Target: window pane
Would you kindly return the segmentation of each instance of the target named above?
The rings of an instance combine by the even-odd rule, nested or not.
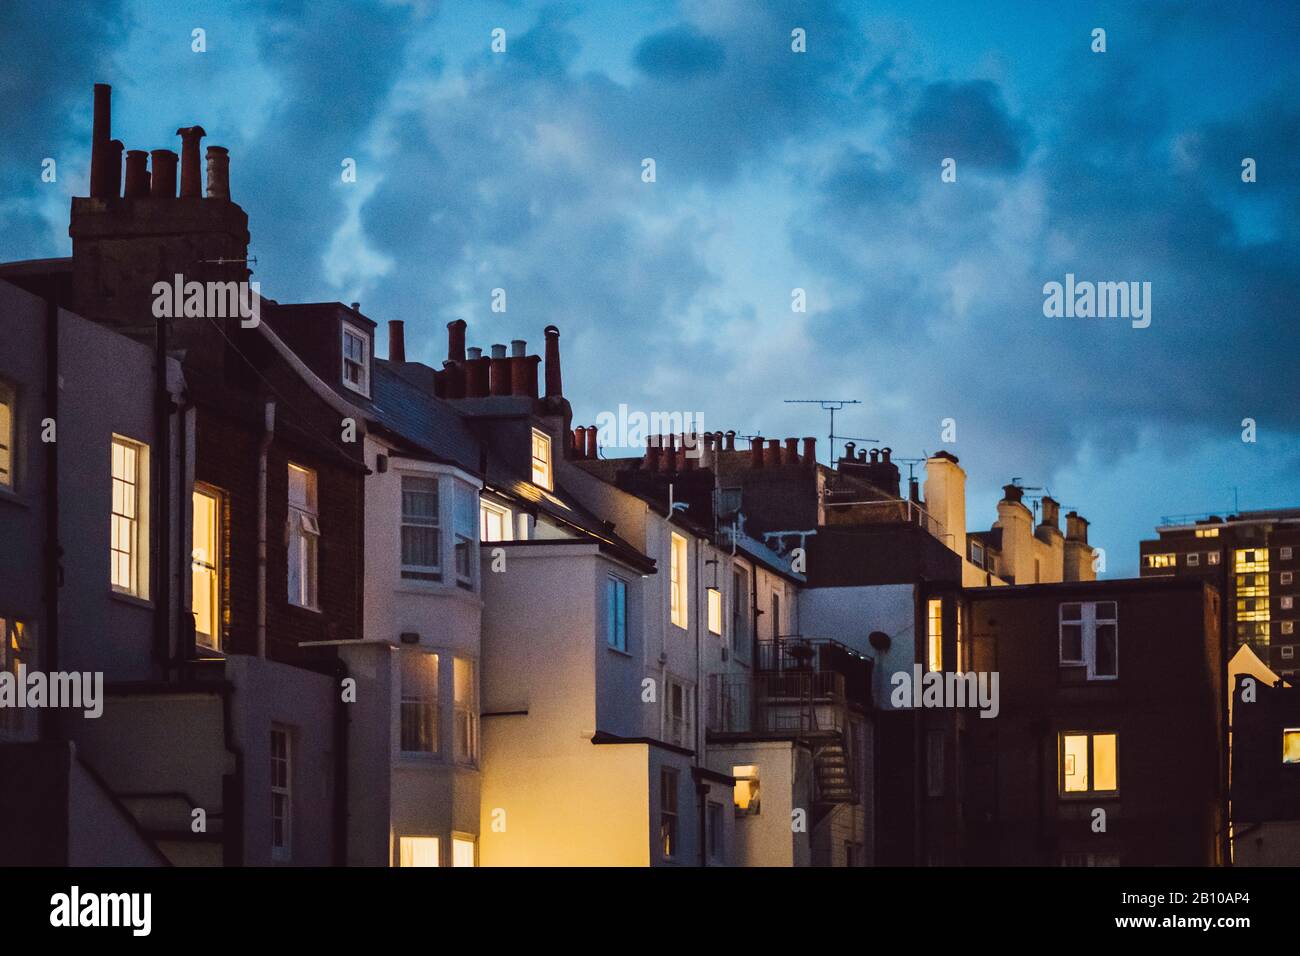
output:
[[[1112,623],[1096,625],[1095,674],[1099,676],[1115,676],[1117,672],[1117,636],[1116,625]]]
[[[439,748],[438,731],[438,655],[409,649],[402,654],[400,732],[402,752],[437,753]]]
[[[1099,734],[1093,736],[1093,771],[1095,778],[1094,791],[1113,791],[1117,789],[1117,777],[1116,754],[1117,739],[1115,734]]]
[[[1083,660],[1082,637],[1082,624],[1063,623],[1061,627],[1061,641],[1060,658],[1061,662],[1079,662]]]
[[[1300,763],[1300,729],[1286,729],[1283,733],[1283,763]]]
[[[1077,792],[1084,792],[1088,790],[1088,735],[1064,735],[1062,749],[1064,792],[1068,793]]]
[[[1082,619],[1082,605],[1078,603],[1068,603],[1061,606],[1061,619],[1067,621],[1078,621]]]
[[[474,841],[457,838],[453,838],[453,867],[474,867]]]
[[[439,839],[435,837],[401,837],[399,843],[399,867],[439,867]]]

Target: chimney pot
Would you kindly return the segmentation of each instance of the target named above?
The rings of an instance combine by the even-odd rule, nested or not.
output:
[[[469,361],[474,361],[480,359],[482,354],[482,349],[479,347],[468,347],[467,352]]]
[[[880,455],[879,450],[873,448],[869,450],[870,462],[874,464],[878,463]]]
[[[491,357],[494,359],[506,358],[506,346],[503,344],[493,344],[491,347]]]
[[[404,329],[404,320],[390,320],[388,324],[389,328],[389,340],[388,353],[389,361],[398,362],[405,362]]]
[[[593,425],[586,428],[585,447],[585,457],[588,459],[597,459],[597,427]]]
[[[111,86],[107,84],[93,84],[93,109],[92,150],[90,176],[90,197],[95,198],[107,198],[109,192],[108,177],[109,163],[107,151],[111,138]]]
[[[229,154],[227,148],[218,146],[209,146],[206,150],[207,184],[206,197],[210,198],[230,200],[229,172]]]
[[[523,357],[526,353],[526,340],[517,339],[511,341],[511,357]]]
[[[129,150],[126,154],[126,164],[124,198],[140,198],[149,196],[150,187],[149,174],[147,169],[148,155],[147,151],[141,150]]]
[[[158,149],[150,151],[151,165],[151,178],[150,187],[152,198],[176,198],[177,180],[177,169],[178,157],[174,151],[165,149]]]
[[[562,384],[559,345],[559,329],[553,325],[549,325],[544,329],[545,341],[545,397],[549,399],[553,398],[557,399],[562,398]]]
[[[448,359],[455,362],[463,362],[465,358],[465,332],[467,324],[464,319],[457,319],[447,323],[448,335]]]
[[[735,441],[736,433],[733,429],[726,432],[726,440],[725,451],[735,451]]]
[[[803,437],[803,463],[807,465],[812,466],[816,464],[816,439],[813,437]]]
[[[754,468],[760,468],[764,467],[764,440],[760,437],[755,437],[750,440],[751,444],[751,466]]]
[[[882,462],[887,464],[890,463],[892,451],[891,447],[885,447],[881,449],[881,458]]]
[[[177,133],[182,139],[180,194],[181,198],[199,198],[202,194],[199,148],[201,139],[207,134],[202,127],[197,125],[178,129]]]
[[[854,454],[856,446],[856,443],[852,442],[846,442],[844,460],[854,460]]]

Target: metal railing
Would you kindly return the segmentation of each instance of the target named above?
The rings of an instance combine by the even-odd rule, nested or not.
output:
[[[947,542],[951,536],[940,521],[932,516],[919,504],[907,498],[880,500],[861,500],[849,496],[857,493],[838,493],[828,490],[824,494],[822,504],[826,508],[851,507],[863,510],[862,516],[865,524],[915,524],[940,541]]]
[[[798,737],[842,733],[847,723],[847,710],[843,675],[835,672],[760,673],[752,676],[711,675],[707,729],[714,733],[735,733]]]

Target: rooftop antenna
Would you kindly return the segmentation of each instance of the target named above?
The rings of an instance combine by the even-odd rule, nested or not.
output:
[[[836,460],[835,448],[834,419],[835,411],[843,409],[847,405],[863,403],[859,400],[802,399],[804,400],[783,400],[788,404],[817,404],[824,410],[830,411],[830,428],[828,436],[830,445],[830,460],[833,464]]]

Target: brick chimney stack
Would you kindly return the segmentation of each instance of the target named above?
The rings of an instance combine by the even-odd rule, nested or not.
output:
[[[404,320],[389,320],[389,332],[388,360],[392,362],[405,362]]]
[[[176,131],[182,141],[180,179],[180,198],[198,198],[202,196],[200,153],[200,141],[206,134],[202,126],[182,127]]]
[[[544,329],[545,339],[545,398],[550,399],[561,399],[563,394],[559,346],[559,329],[553,325],[549,325]]]
[[[109,198],[110,188],[108,180],[109,166],[108,150],[111,139],[111,103],[112,87],[106,84],[94,84],[94,94],[91,167],[90,174],[90,198]]]

